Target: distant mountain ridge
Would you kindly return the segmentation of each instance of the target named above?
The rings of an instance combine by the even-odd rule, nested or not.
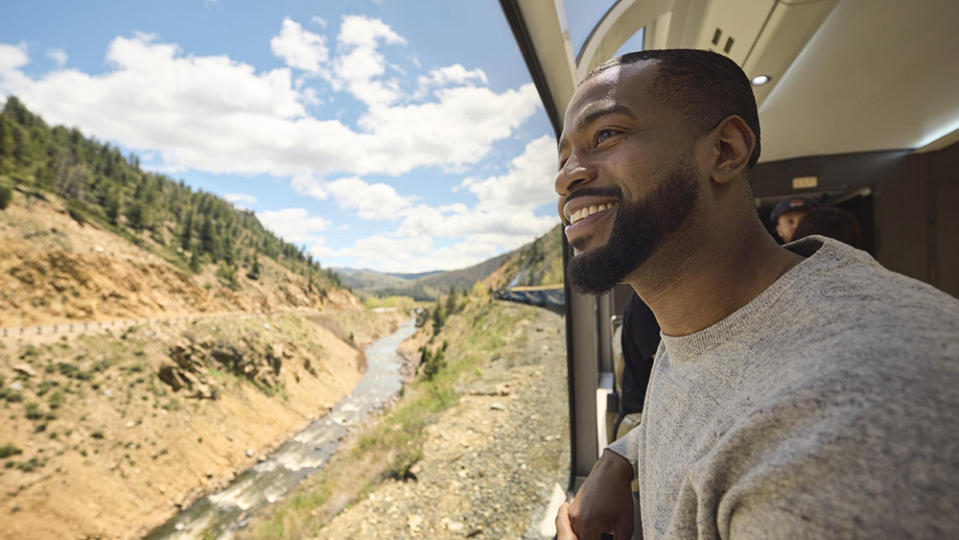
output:
[[[434,300],[440,295],[446,294],[451,286],[458,290],[471,289],[477,282],[481,282],[484,288],[495,290],[519,286],[562,285],[564,277],[562,261],[562,233],[560,224],[548,232],[531,242],[513,251],[500,255],[466,268],[449,271],[434,271],[417,274],[385,273],[367,269],[335,268],[343,283],[355,291],[365,294],[379,296],[399,295],[412,297],[418,300]]]
[[[466,268],[449,271],[433,271],[417,273],[392,273],[378,272],[370,269],[334,268],[342,283],[358,293],[379,296],[409,296],[421,301],[434,300],[440,295],[448,292],[451,287],[461,291],[471,289],[476,282],[484,280],[503,263],[510,254],[506,253]]]

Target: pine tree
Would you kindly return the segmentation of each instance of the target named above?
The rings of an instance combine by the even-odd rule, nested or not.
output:
[[[192,241],[192,232],[194,213],[191,211],[186,214],[185,219],[184,219],[180,236],[180,242],[182,250],[187,251],[191,251]]]
[[[194,273],[199,273],[201,269],[199,258],[197,252],[194,250],[191,255],[189,262],[189,266],[190,270]]]
[[[134,200],[132,204],[130,204],[126,211],[127,225],[137,231],[141,231],[150,227],[150,221],[149,210],[141,200]]]
[[[444,311],[442,303],[437,299],[437,303],[433,311],[432,315],[434,334],[438,333],[445,323],[446,319],[446,315]]]
[[[118,223],[121,207],[119,195],[115,189],[109,189],[106,193],[103,202],[103,207],[107,218],[110,224],[116,226]]]
[[[447,299],[446,312],[449,316],[453,314],[457,311],[456,294],[455,287],[451,284]]]
[[[253,263],[252,267],[248,273],[247,277],[252,280],[258,280],[260,276],[260,267],[258,257],[254,255]]]
[[[0,210],[3,210],[7,208],[12,199],[12,189],[8,186],[4,185],[0,185]]]

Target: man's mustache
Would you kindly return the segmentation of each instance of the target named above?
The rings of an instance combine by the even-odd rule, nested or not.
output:
[[[620,188],[616,187],[588,187],[577,190],[565,198],[564,205],[579,197],[593,196],[602,197],[614,197],[618,200],[622,200],[622,193]]]

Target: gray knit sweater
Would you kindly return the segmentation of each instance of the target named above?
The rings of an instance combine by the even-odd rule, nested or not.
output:
[[[811,237],[787,246],[806,258],[748,304],[709,328],[683,337],[663,336],[649,385],[641,426],[608,447],[631,461],[638,477],[644,539],[668,538],[959,538],[959,301],[930,286],[882,268],[866,253],[821,237]]]

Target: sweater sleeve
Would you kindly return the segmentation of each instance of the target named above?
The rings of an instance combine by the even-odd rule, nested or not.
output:
[[[605,448],[625,458],[630,464],[635,472],[639,469],[637,467],[639,444],[639,439],[641,428],[638,426],[622,437],[611,443]]]

